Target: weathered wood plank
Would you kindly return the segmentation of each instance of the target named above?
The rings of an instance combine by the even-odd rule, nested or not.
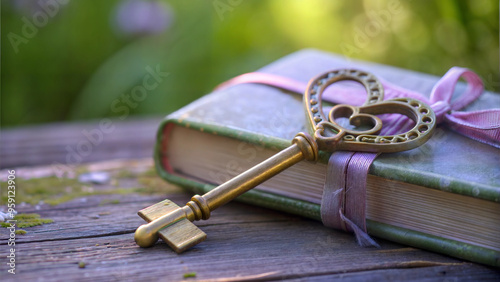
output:
[[[208,240],[181,255],[176,254],[161,242],[152,248],[142,249],[135,245],[132,233],[99,237],[24,243],[18,245],[18,272],[16,279],[34,279],[41,277],[48,281],[71,280],[76,279],[97,281],[102,280],[142,279],[155,280],[181,280],[184,273],[196,272],[199,279],[253,276],[266,273],[265,279],[305,278],[344,273],[353,273],[369,270],[388,270],[417,267],[421,273],[427,271],[436,272],[429,267],[441,265],[453,270],[470,265],[451,258],[397,245],[389,242],[381,241],[382,249],[368,249],[357,246],[350,235],[330,230],[313,221],[294,218],[287,221],[261,222],[246,223],[245,216],[248,206],[237,204],[223,208],[230,214],[243,209],[244,213],[236,216],[244,222],[206,225],[201,228],[209,234]],[[480,265],[473,268],[477,273],[488,273],[489,269]],[[84,262],[86,267],[81,270],[78,266],[78,262]],[[6,266],[1,265],[0,271],[5,271]]]
[[[380,240],[381,249],[370,249],[358,247],[351,235],[323,227],[321,223],[266,209],[233,202],[215,211],[209,221],[196,222],[208,235],[207,241],[178,256],[161,241],[154,248],[142,249],[136,246],[133,237],[133,232],[143,221],[135,214],[138,210],[169,197],[178,204],[186,203],[191,195],[171,185],[165,186],[162,195],[133,194],[113,195],[94,195],[76,199],[56,206],[42,205],[22,207],[21,212],[37,212],[43,217],[54,219],[54,223],[27,228],[28,234],[16,236],[16,276],[5,276],[7,280],[45,280],[49,281],[74,280],[111,281],[116,280],[162,280],[175,281],[182,280],[185,273],[196,272],[196,279],[222,279],[219,281],[296,279],[327,280],[344,278],[362,280],[371,277],[370,273],[374,272],[374,277],[398,277],[397,272],[405,278],[436,277],[451,279],[461,279],[465,277],[492,278],[499,274],[496,270],[482,266]],[[153,164],[149,161],[123,161],[121,166],[114,161],[86,166],[88,170],[111,168],[118,171],[124,167],[145,172]],[[119,180],[120,186],[133,188],[141,185],[133,175]],[[0,248],[6,248],[8,234],[6,229],[0,229]],[[112,188],[111,184],[93,186],[96,191]],[[4,262],[0,266],[0,273],[6,273],[8,266]],[[447,276],[439,275],[438,271],[446,271]],[[80,261],[86,264],[85,268],[79,268]],[[51,172],[41,168],[41,174]]]
[[[500,272],[494,269],[483,267],[473,264],[463,264],[459,267],[447,265],[422,268],[400,268],[377,270],[346,273],[339,273],[326,275],[308,276],[306,280],[302,277],[288,280],[289,281],[334,281],[339,280],[356,282],[357,281],[363,282],[376,281],[436,281],[498,281],[500,278]]]
[[[57,163],[71,166],[96,161],[122,158],[126,159],[150,157],[154,146],[156,131],[162,117],[151,117],[141,119],[137,118],[125,120],[113,119],[111,123],[104,132],[101,128],[100,121],[96,121],[73,123],[57,123],[35,126],[29,126],[4,130],[1,131],[0,168],[10,168],[24,166],[31,166]],[[78,143],[89,143],[91,148],[89,153],[78,154]],[[81,146],[82,150],[88,150]]]

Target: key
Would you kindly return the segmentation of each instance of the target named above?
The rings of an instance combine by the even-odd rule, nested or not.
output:
[[[395,152],[412,149],[424,143],[430,138],[435,126],[435,115],[430,107],[418,100],[407,98],[400,98],[383,101],[383,86],[371,73],[354,69],[343,69],[326,72],[312,79],[309,83],[303,99],[310,133],[299,132],[292,140],[292,145],[261,163],[201,196],[196,194],[184,207],[179,207],[168,199],[137,212],[148,223],[140,226],[135,232],[134,239],[140,247],[152,247],[160,236],[175,252],[180,253],[205,240],[207,235],[192,222],[196,220],[208,220],[212,211],[223,205],[293,165],[303,160],[316,162],[320,151],[332,152],[336,150],[343,150],[373,152]],[[342,104],[334,106],[326,117],[322,109],[321,95],[328,86],[341,80],[353,80],[363,85],[367,93],[366,102],[360,107]],[[394,113],[405,115],[414,121],[414,127],[405,133],[386,136],[377,135],[382,128],[382,121],[376,115]],[[364,126],[365,130],[358,130],[343,127],[335,121],[340,118],[348,118],[350,124],[357,127]]]

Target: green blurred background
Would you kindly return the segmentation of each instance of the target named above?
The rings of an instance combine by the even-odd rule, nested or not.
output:
[[[1,0],[1,126],[6,127],[59,121],[93,119],[109,116],[148,115],[166,114],[209,92],[219,83],[239,74],[255,70],[285,55],[303,48],[316,48],[365,60],[416,70],[441,76],[451,67],[456,65],[471,68],[482,77],[488,90],[499,91],[499,0],[467,0],[412,1],[400,0],[374,1],[325,1],[275,0],[269,1],[207,0],[185,1],[159,0],[155,3],[147,0],[40,0],[44,8],[34,0]],[[158,64],[161,71],[170,73],[155,88],[147,92],[145,99],[128,107],[130,112],[115,110],[120,105],[126,103],[121,95],[129,93],[137,86],[143,84],[147,65],[154,69]],[[385,13],[392,10],[388,24],[362,39],[354,37],[371,22],[386,23]],[[51,10],[50,2],[59,5]]]

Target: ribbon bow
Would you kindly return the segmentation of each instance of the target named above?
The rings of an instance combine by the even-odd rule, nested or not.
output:
[[[449,128],[465,136],[495,147],[500,148],[500,109],[493,109],[463,112],[458,111],[475,101],[482,93],[484,88],[481,80],[477,74],[466,68],[452,67],[435,85],[429,98],[419,93],[405,89],[381,79],[385,92],[385,97],[389,99],[401,97],[407,97],[422,100],[433,108],[437,118],[437,122],[446,124]],[[305,91],[307,84],[303,82],[272,74],[254,72],[238,76],[219,85],[216,89],[218,90],[244,83],[253,83],[262,84],[301,94]],[[353,87],[342,87],[333,85],[327,89],[323,95],[323,100],[337,104],[361,104],[365,98],[365,92]],[[403,130],[408,121],[405,116],[399,118],[392,116],[384,120],[390,127],[385,128],[386,133]],[[468,84],[464,93],[452,101],[452,97],[457,83],[462,76]]]

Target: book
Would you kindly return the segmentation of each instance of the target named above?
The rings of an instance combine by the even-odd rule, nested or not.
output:
[[[367,229],[369,234],[392,241],[476,262],[500,267],[500,150],[465,137],[439,126],[431,139],[421,147],[405,152],[382,154],[371,165],[367,182]],[[203,194],[289,146],[296,133],[307,131],[301,96],[264,85],[242,84],[211,93],[166,117],[159,127],[155,149],[155,162],[159,175],[168,181],[186,188],[195,193]],[[320,205],[329,154],[320,151],[319,162],[302,161],[239,197],[240,201],[321,220]],[[393,67],[345,59],[340,56],[315,50],[306,49],[287,56],[259,70],[266,73],[277,74],[305,82],[320,73],[337,68],[360,68],[397,85],[422,93],[429,93],[439,78]],[[487,92],[467,109],[481,109],[500,104],[500,95]],[[457,91],[463,90],[466,85],[457,85]]]

